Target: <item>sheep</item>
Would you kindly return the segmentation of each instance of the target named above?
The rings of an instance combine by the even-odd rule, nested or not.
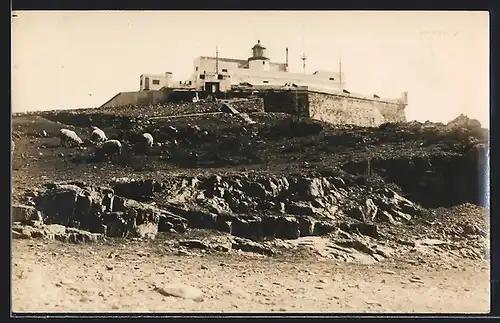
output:
[[[142,136],[144,139],[148,147],[152,147],[153,145],[153,138],[151,134],[149,133],[143,133]]]
[[[93,143],[98,143],[106,141],[107,139],[106,135],[103,130],[100,129],[96,127],[92,127],[93,130],[90,137],[90,141]]]
[[[61,129],[59,133],[59,136],[61,140],[61,146],[66,146],[69,144],[75,144],[79,146],[83,144],[83,140],[73,131],[68,129]]]
[[[122,146],[121,142],[117,140],[111,139],[112,140],[108,140],[97,146],[95,153],[97,158],[102,159],[121,155],[122,151]]]
[[[140,141],[138,144],[138,149],[142,151],[146,151],[152,147],[154,142],[152,135],[149,133],[143,133],[140,137]]]

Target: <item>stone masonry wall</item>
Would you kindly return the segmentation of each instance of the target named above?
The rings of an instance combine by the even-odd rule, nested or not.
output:
[[[264,102],[265,112],[272,112],[287,113],[303,117],[309,117],[308,106],[308,95],[307,91],[295,90],[290,90],[286,91],[265,91],[262,95]]]
[[[143,105],[163,103],[167,101],[169,95],[169,91],[163,91],[160,90],[156,91],[145,91],[123,92],[119,93],[101,106],[102,107],[118,107],[130,105]]]
[[[360,126],[378,126],[387,122],[406,122],[405,109],[405,105],[401,103],[395,103],[378,100],[365,99],[325,93],[309,92],[309,114],[310,118],[334,124],[352,124]]]

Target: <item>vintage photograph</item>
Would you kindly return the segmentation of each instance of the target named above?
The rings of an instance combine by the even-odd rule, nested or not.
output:
[[[489,179],[489,12],[480,11],[12,11],[11,167],[11,313],[20,313],[334,313],[486,313],[490,312]]]

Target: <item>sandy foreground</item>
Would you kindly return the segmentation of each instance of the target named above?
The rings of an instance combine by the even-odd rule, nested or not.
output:
[[[429,261],[424,264],[413,264],[403,260],[391,260],[371,265],[336,262],[311,256],[299,259],[282,257],[274,258],[248,253],[217,254],[161,252],[144,243],[120,245],[104,244],[83,244],[77,245],[52,241],[30,240],[14,240],[12,244],[12,312],[251,312],[271,312],[416,313],[488,313],[490,308],[489,266],[488,262],[458,259],[452,265]],[[195,290],[185,289],[183,297],[164,296],[161,291],[165,284],[182,284],[192,286]],[[201,291],[201,296],[189,297]]]

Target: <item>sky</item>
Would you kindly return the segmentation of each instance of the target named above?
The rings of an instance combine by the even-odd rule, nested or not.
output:
[[[15,11],[16,17],[12,19],[12,112],[90,107],[98,107],[119,92],[139,90],[139,76],[144,73],[162,74],[171,71],[175,80],[187,80],[193,72],[193,59],[198,56],[214,56],[217,45],[220,57],[247,59],[251,54],[251,48],[259,39],[266,48],[271,61],[285,63],[285,48],[289,47],[289,64],[291,72],[302,72],[301,53],[307,54],[306,73],[312,73],[317,70],[338,71],[340,58],[347,89],[352,92],[399,98],[403,91],[408,91],[408,106],[406,112],[407,120],[446,122],[461,114],[477,119],[487,128],[489,123],[489,15],[487,11],[197,11]]]

